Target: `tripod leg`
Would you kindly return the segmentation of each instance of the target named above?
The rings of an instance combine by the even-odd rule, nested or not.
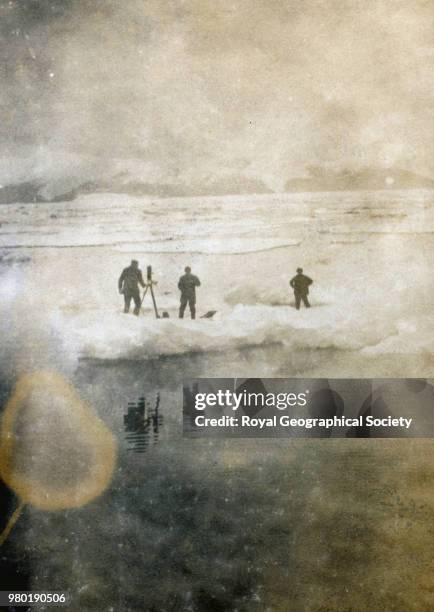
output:
[[[142,306],[144,299],[146,295],[148,289],[148,285],[146,285],[143,295],[140,305],[140,307]]]
[[[150,289],[150,290],[152,298],[155,314],[155,315],[157,319],[160,318],[158,312],[155,297],[152,286],[151,284]]]

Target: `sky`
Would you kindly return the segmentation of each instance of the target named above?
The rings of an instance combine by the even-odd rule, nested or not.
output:
[[[289,178],[305,175],[310,166],[323,166],[334,171],[367,167],[400,167],[433,177],[434,77],[434,4],[429,0],[150,0],[0,0],[0,184],[37,179],[65,184],[118,176],[147,183],[211,184],[237,174],[261,182],[273,190],[280,191]]]

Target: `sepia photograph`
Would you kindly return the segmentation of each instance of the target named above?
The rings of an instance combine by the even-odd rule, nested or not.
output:
[[[6,610],[63,608],[71,612],[427,612],[434,609],[434,421],[434,139],[434,3],[422,0],[4,0],[0,2],[0,601]],[[304,400],[258,413],[246,399],[246,393],[293,393]],[[196,424],[236,427],[237,419],[265,429],[262,435],[201,435]],[[295,433],[289,416],[316,419],[307,432]],[[222,388],[245,395],[223,411]],[[348,417],[354,421],[353,432],[333,433]],[[270,433],[281,409],[287,410],[279,433]],[[207,402],[197,408],[198,391]]]

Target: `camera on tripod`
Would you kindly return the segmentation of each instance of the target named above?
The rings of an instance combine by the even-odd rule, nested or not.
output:
[[[154,281],[152,277],[152,266],[148,264],[147,269],[147,281],[145,284],[145,288],[141,302],[141,307],[142,305],[149,288],[151,294],[155,315],[158,320],[160,317],[157,307],[154,293],[153,286],[157,284],[157,281]]]

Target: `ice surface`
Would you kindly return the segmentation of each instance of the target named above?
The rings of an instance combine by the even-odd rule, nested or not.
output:
[[[166,355],[218,352],[279,344],[290,350],[324,348],[356,352],[367,360],[378,354],[433,354],[433,297],[432,259],[434,236],[433,191],[353,192],[167,199],[161,200],[110,194],[92,194],[68,203],[0,206],[0,248],[3,266],[2,299],[7,327],[3,329],[4,344],[19,344],[22,337],[44,336],[49,347],[54,339],[73,360],[83,357],[105,360],[141,360]],[[118,275],[134,256],[143,268],[152,263],[158,284],[155,289],[159,308],[170,312],[170,319],[155,320],[150,301],[144,301],[145,310],[139,318],[122,314],[122,299],[116,288]],[[185,265],[191,265],[203,283],[198,292],[198,315],[212,309],[219,311],[213,320],[177,320],[177,281]],[[311,292],[312,309],[296,311],[288,282],[300,264],[315,281]],[[32,343],[40,348],[40,337]]]

